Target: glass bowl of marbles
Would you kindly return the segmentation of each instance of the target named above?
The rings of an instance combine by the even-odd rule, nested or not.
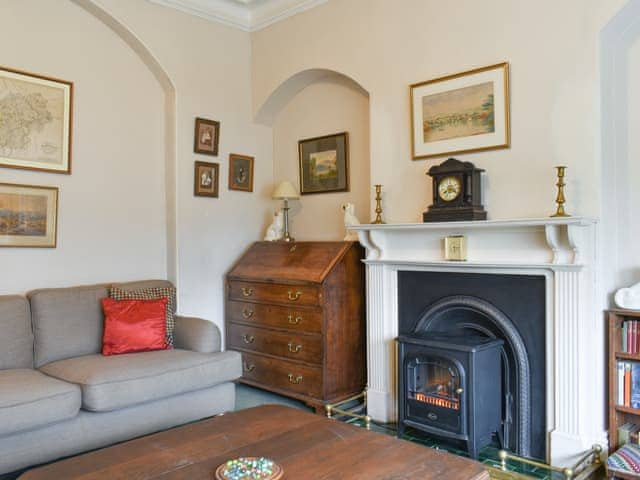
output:
[[[283,474],[282,468],[272,460],[264,457],[242,457],[229,460],[218,467],[215,472],[215,476],[216,480],[278,480],[282,478]]]

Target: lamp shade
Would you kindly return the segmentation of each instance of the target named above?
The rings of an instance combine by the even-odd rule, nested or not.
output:
[[[284,181],[279,183],[273,193],[272,196],[273,199],[295,199],[299,198],[299,194],[293,185],[288,181]]]

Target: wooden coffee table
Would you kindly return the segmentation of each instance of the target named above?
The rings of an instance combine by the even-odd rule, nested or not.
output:
[[[21,480],[60,479],[70,480],[189,479],[213,479],[215,469],[228,459],[244,456],[264,456],[272,459],[283,467],[285,480],[407,479],[488,480],[489,476],[480,463],[326,418],[283,406],[266,405],[224,415],[165,431],[71,458],[29,471],[20,477]]]

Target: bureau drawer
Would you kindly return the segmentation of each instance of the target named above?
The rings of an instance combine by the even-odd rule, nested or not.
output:
[[[242,300],[246,301],[311,306],[315,306],[320,304],[320,288],[316,286],[274,284],[253,282],[229,281],[229,298],[233,300]]]
[[[247,353],[242,353],[243,365],[243,378],[249,380],[260,383],[266,387],[272,387],[314,397],[320,397],[322,392],[322,374],[320,368],[301,365],[285,360],[275,359]]]
[[[253,324],[257,326],[265,326],[290,330],[299,332],[322,333],[322,320],[323,316],[322,311],[297,309],[293,307],[287,307],[264,304],[259,304],[247,302],[228,301],[226,313],[229,321],[235,321]]]
[[[228,345],[232,348],[244,349],[307,362],[322,364],[322,340],[320,336],[312,335],[299,335],[229,323],[228,328]]]

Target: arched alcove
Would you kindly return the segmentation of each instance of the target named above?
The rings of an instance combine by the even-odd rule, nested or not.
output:
[[[176,94],[175,87],[168,74],[152,53],[136,35],[122,22],[92,0],[70,0],[100,21],[118,35],[136,54],[157,80],[163,90],[165,98],[164,113],[165,189],[166,221],[166,248],[167,256],[166,261],[167,277],[175,283],[178,281],[177,266],[177,254],[176,171]]]
[[[600,37],[602,158],[601,167],[602,202],[601,229],[602,238],[601,249],[603,289],[609,297],[615,289],[640,278],[640,248],[637,241],[638,230],[634,231],[637,220],[636,206],[640,198],[636,192],[635,183],[638,171],[633,169],[632,156],[637,154],[634,145],[640,148],[640,144],[631,133],[638,126],[640,115],[639,107],[634,106],[634,99],[640,98],[640,87],[629,79],[640,76],[640,2],[630,0],[603,29]]]
[[[348,202],[355,204],[356,214],[362,223],[369,222],[371,187],[370,183],[369,126],[369,94],[360,84],[347,75],[327,69],[309,69],[293,75],[277,87],[258,111],[257,120],[273,128],[273,161],[274,183],[287,180],[301,187],[298,141],[348,131],[348,165],[349,191],[302,195],[299,201],[291,203],[292,234],[299,240],[341,240],[345,234],[341,205]]]

